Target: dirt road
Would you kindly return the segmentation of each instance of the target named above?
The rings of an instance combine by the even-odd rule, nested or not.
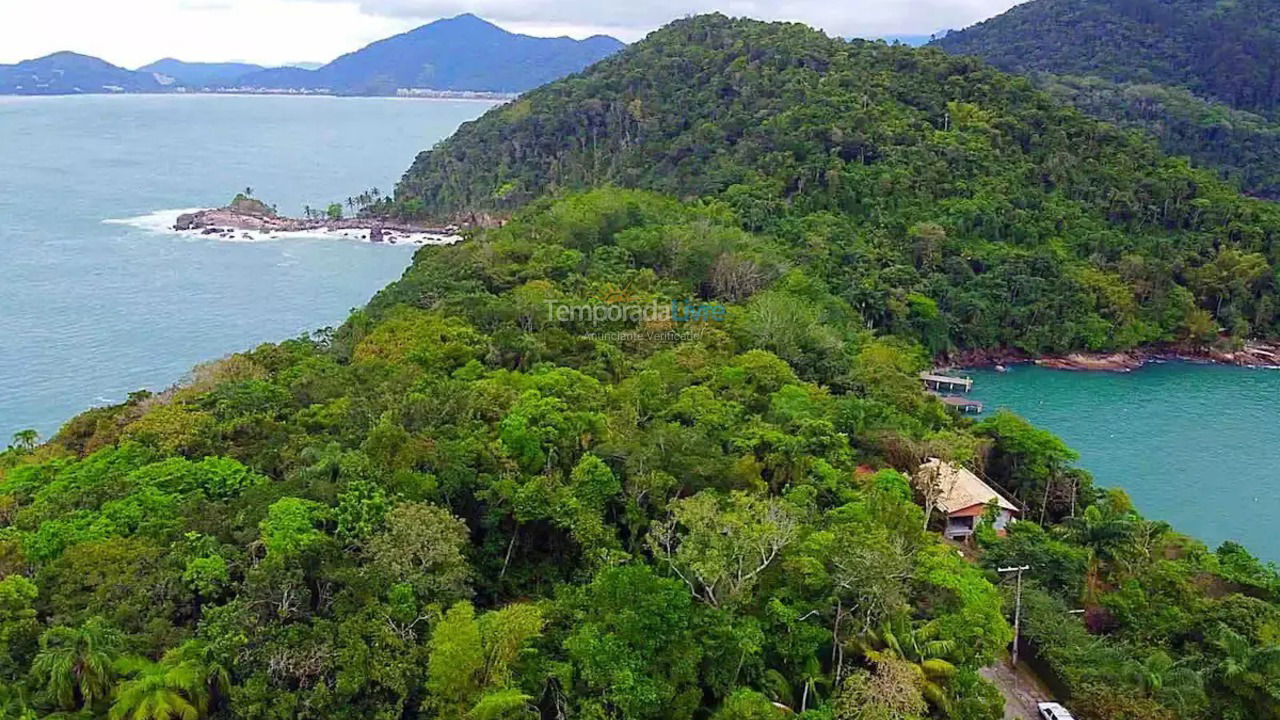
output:
[[[1020,663],[1016,671],[1010,667],[1006,656],[994,665],[979,671],[982,676],[997,686],[1005,699],[1004,720],[1037,720],[1037,703],[1052,699],[1050,693],[1033,673]]]

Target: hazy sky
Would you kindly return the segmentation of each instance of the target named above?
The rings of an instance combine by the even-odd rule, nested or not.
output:
[[[928,34],[944,28],[961,28],[1014,6],[1019,0],[653,0],[299,0],[0,0],[0,62],[13,62],[62,50],[76,50],[131,68],[168,55],[194,61],[244,60],[266,64],[328,60],[368,43],[442,17],[472,12],[513,31],[537,35],[567,35],[578,37],[604,32],[631,42],[670,20],[690,14],[713,11],[770,19],[802,21],[838,35]]]

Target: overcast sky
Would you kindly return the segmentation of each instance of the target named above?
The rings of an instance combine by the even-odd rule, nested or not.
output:
[[[579,37],[605,32],[630,43],[676,17],[711,11],[769,19],[802,21],[838,35],[873,37],[889,34],[928,34],[944,28],[960,28],[1009,9],[1017,0],[674,0],[331,0],[0,0],[0,62],[14,62],[62,50],[76,50],[131,68],[168,55],[194,61],[243,60],[270,65],[301,61],[325,61],[379,39],[440,18],[471,11],[510,30],[536,35],[567,35]]]

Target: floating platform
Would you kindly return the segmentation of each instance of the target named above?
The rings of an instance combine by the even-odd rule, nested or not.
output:
[[[957,396],[939,396],[939,399],[945,404],[956,409],[962,413],[968,413],[979,414],[983,412],[984,407],[983,403],[979,401]]]
[[[930,373],[920,373],[920,378],[927,389],[938,391],[955,391],[968,392],[972,389],[973,381],[971,378],[963,378]]]

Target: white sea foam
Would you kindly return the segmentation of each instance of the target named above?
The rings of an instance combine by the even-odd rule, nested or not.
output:
[[[207,239],[215,241],[241,243],[266,242],[296,239],[334,239],[370,243],[370,230],[321,228],[314,230],[287,232],[268,232],[248,230],[230,230],[224,233],[205,234],[202,230],[177,231],[173,228],[181,214],[197,212],[202,208],[160,210],[136,217],[104,219],[103,224],[125,225],[153,233],[170,235],[191,239]],[[461,236],[424,233],[408,233],[385,230],[383,245],[447,245],[461,241]]]
[[[200,211],[199,207],[186,209],[161,210],[139,216],[124,218],[115,218],[102,220],[103,224],[124,225],[156,233],[174,234],[173,228],[179,215]]]

